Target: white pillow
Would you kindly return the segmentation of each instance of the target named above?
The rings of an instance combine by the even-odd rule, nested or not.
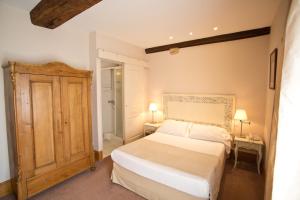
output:
[[[210,141],[222,143],[226,146],[226,150],[227,152],[230,151],[231,141],[231,137],[227,130],[223,128],[211,125],[201,124],[196,124],[194,123],[191,128],[190,131],[189,137],[193,139],[205,140]]]
[[[188,136],[189,128],[189,126],[192,124],[189,122],[180,121],[172,120],[165,120],[162,124],[158,129],[157,132],[164,133],[172,135],[186,137]]]

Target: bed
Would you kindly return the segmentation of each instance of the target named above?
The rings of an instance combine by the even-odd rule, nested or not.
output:
[[[111,155],[113,162],[112,181],[148,199],[203,200],[215,200],[217,199],[225,162],[227,156],[230,151],[231,140],[232,118],[234,112],[235,98],[231,95],[193,95],[165,94],[163,97],[163,108],[165,120],[162,125],[155,133],[114,150]]]

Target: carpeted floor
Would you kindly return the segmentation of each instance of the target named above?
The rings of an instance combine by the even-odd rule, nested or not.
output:
[[[142,200],[143,198],[128,190],[118,185],[112,183],[110,179],[110,175],[112,168],[112,161],[110,156],[97,163],[97,169],[93,172],[87,171],[68,180],[37,195],[30,199],[35,200],[106,200]],[[238,168],[232,171],[233,160],[229,159],[226,164],[223,178],[218,200],[263,200],[264,184],[263,175],[258,175],[255,170],[255,165],[251,165],[241,162]],[[12,194],[3,198],[0,198],[0,200],[16,200]]]

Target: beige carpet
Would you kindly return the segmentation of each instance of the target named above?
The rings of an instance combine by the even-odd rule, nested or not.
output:
[[[114,200],[141,200],[143,198],[124,188],[111,182],[110,175],[112,168],[112,161],[110,156],[97,163],[97,169],[93,172],[87,171],[68,180],[37,195],[30,199],[41,200]],[[255,165],[250,165],[242,163],[239,164],[239,168],[232,170],[233,160],[228,160],[226,164],[225,170],[219,195],[219,200],[263,200],[264,183],[262,175],[258,175],[255,170]],[[1,200],[15,200],[15,196],[11,195],[0,199]]]

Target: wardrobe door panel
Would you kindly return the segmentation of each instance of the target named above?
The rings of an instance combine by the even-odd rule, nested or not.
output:
[[[53,119],[53,89],[51,83],[45,83],[37,82],[31,84],[32,92],[32,103],[33,125],[34,129],[35,163],[37,168],[50,164],[55,162],[54,138]]]
[[[15,86],[16,94],[16,133],[17,131],[16,138],[16,146],[15,144],[17,150],[16,154],[16,161],[17,159],[16,165],[20,165],[21,170],[24,175],[22,178],[22,183],[28,177],[34,176],[35,163],[34,158],[33,137],[31,113],[31,109],[30,98],[31,100],[30,91],[30,75],[26,74],[16,74],[16,88]],[[16,175],[19,174],[17,170]],[[24,190],[21,192],[25,194]]]
[[[59,78],[53,76],[31,75],[30,78],[30,85],[31,108],[32,130],[33,148],[34,168],[35,174],[43,173],[43,172],[54,169],[61,164],[63,154],[62,151],[62,140],[61,133],[59,129],[61,121],[60,118],[61,113],[60,110],[60,87]]]
[[[65,144],[65,158],[70,161],[74,161],[86,157],[89,153],[89,137],[88,118],[87,85],[87,79],[83,78],[68,77],[64,77],[62,80],[62,88],[63,94],[62,98],[63,112],[64,124]]]
[[[74,83],[69,85],[69,102],[70,102],[69,106],[70,110],[69,109],[70,114],[69,118],[70,120],[70,128],[71,148],[71,155],[74,155],[81,152],[84,152],[84,140],[83,119],[84,115],[83,117],[82,99],[83,101],[82,94],[82,84],[74,84]]]

